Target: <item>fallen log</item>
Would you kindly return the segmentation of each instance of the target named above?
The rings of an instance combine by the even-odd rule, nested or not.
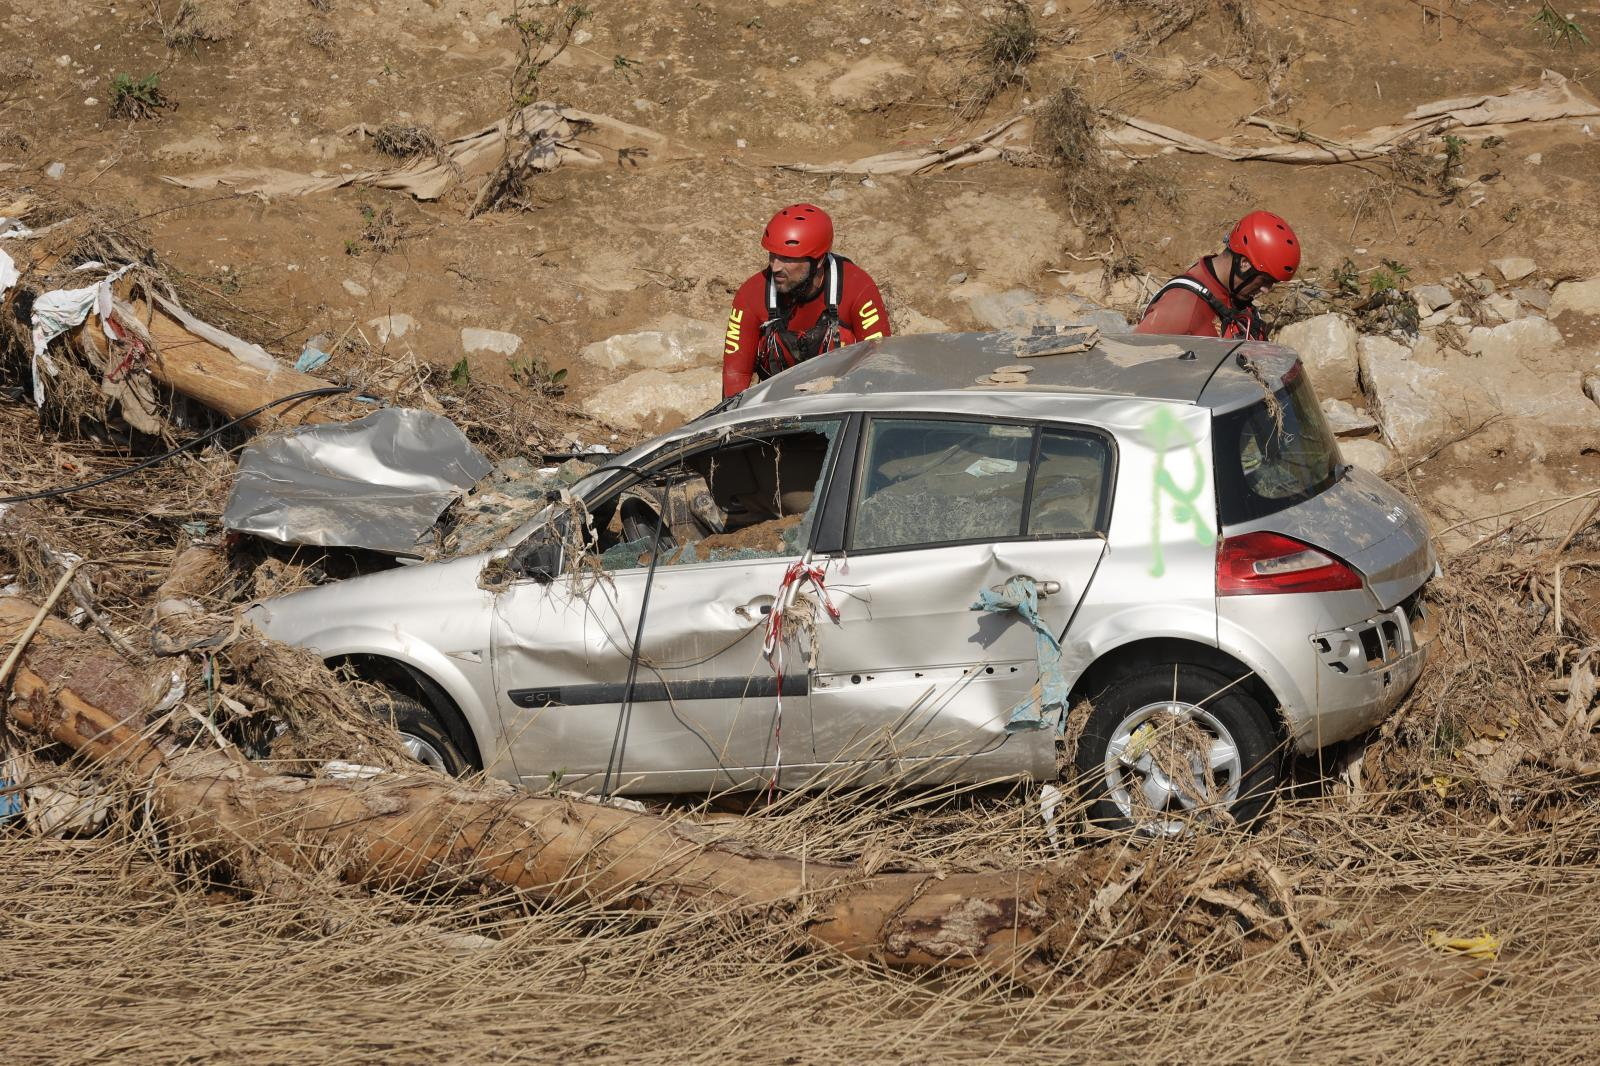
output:
[[[223,864],[247,887],[269,888],[284,870],[300,876],[329,871],[346,883],[381,888],[484,887],[518,891],[551,902],[586,900],[609,906],[656,907],[668,903],[750,915],[789,913],[814,943],[895,966],[982,967],[1027,980],[1048,971],[1050,921],[1044,871],[960,873],[900,872],[869,875],[854,866],[820,863],[755,850],[690,823],[552,797],[536,797],[500,782],[464,783],[427,771],[346,781],[268,773],[233,752],[166,750],[140,732],[142,676],[99,645],[85,654],[87,635],[52,620],[35,635],[14,675],[9,712],[15,723],[55,741],[144,791],[173,838]],[[13,644],[37,613],[32,603],[0,597],[0,641]]]
[[[152,379],[233,419],[283,396],[330,386],[330,382],[280,365],[257,366],[247,362],[188,328],[165,310],[141,299],[131,304],[156,346],[145,367]],[[254,428],[348,421],[371,413],[371,409],[345,397],[323,396],[296,401],[256,415],[245,423]]]

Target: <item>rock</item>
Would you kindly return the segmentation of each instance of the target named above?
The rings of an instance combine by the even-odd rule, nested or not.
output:
[[[1551,293],[1545,289],[1534,287],[1523,287],[1512,290],[1510,295],[1524,305],[1532,308],[1542,313],[1548,311],[1551,301]]]
[[[1330,398],[1320,402],[1328,426],[1336,436],[1358,435],[1378,430],[1378,423],[1365,409],[1356,407],[1342,399]]]
[[[1467,425],[1464,416],[1469,405],[1463,388],[1451,375],[1440,369],[1424,366],[1412,360],[1410,350],[1388,338],[1362,337],[1360,344],[1360,375],[1373,409],[1388,439],[1401,452],[1408,455],[1419,455],[1448,439],[1459,426]]]
[[[1600,275],[1587,279],[1560,283],[1554,288],[1549,308],[1549,317],[1557,317],[1567,312],[1600,317]]]
[[[53,162],[46,167],[44,173],[51,181],[61,181],[64,177],[66,169],[65,164],[61,162]]]
[[[1445,285],[1435,283],[1416,286],[1410,291],[1423,315],[1428,315],[1455,302],[1455,297]]]
[[[969,282],[952,290],[951,296],[968,301],[974,319],[983,327],[1000,330],[1029,330],[1036,326],[1095,325],[1106,332],[1126,332],[1130,326],[1124,317],[1089,300],[1065,294],[1048,297],[1025,289],[1015,288],[997,292],[979,282]]]
[[[1495,268],[1507,282],[1517,282],[1534,273],[1537,268],[1535,261],[1526,257],[1508,257],[1491,260],[1490,265]]]
[[[1480,313],[1487,317],[1492,317],[1502,322],[1509,322],[1515,320],[1521,312],[1521,305],[1516,299],[1508,295],[1497,294],[1484,298],[1480,306]]]
[[[947,280],[947,284],[954,286],[961,285],[967,281],[968,275],[964,272],[958,272],[951,275]]]
[[[1358,335],[1348,321],[1340,315],[1330,313],[1313,317],[1294,323],[1279,330],[1274,339],[1276,343],[1292,348],[1299,353],[1317,391],[1322,397],[1343,398],[1358,395]]]
[[[399,339],[417,327],[417,322],[412,316],[401,313],[394,313],[369,320],[368,325],[376,331],[380,343],[386,343],[392,339]]]
[[[344,290],[352,296],[360,298],[366,297],[369,293],[368,289],[352,279],[344,279],[341,284]]]
[[[902,305],[892,309],[892,322],[896,334],[922,334],[950,332],[950,326],[941,320],[921,313],[913,308]]]
[[[1526,162],[1533,166],[1538,166],[1542,164],[1542,153],[1538,152],[1534,152],[1524,157]]]
[[[1419,322],[1419,327],[1425,329],[1432,329],[1443,325],[1451,320],[1450,308],[1448,307],[1423,317]]]
[[[701,367],[674,373],[652,368],[638,371],[590,395],[581,405],[589,414],[619,427],[631,429],[666,429],[691,419],[713,406],[721,399],[721,368]]]
[[[882,56],[872,56],[854,63],[828,85],[828,95],[834,104],[853,112],[869,112],[901,102],[916,88],[917,76],[904,64]]]
[[[1149,299],[1160,286],[1156,279],[1148,275],[1118,277],[1108,285],[1104,284],[1102,272],[1090,272],[1057,274],[1057,282],[1071,294],[1107,307],[1126,309],[1142,314]]]
[[[1484,296],[1492,295],[1497,290],[1494,282],[1487,278],[1480,275],[1468,278],[1468,283],[1475,291]]]
[[[514,333],[489,329],[468,327],[461,330],[462,345],[464,352],[489,351],[508,356],[513,355],[521,345],[522,338]]]
[[[1536,316],[1530,316],[1491,328],[1475,327],[1467,334],[1466,347],[1468,352],[1497,363],[1541,356],[1553,349],[1561,347],[1564,340],[1560,331],[1546,319]]]
[[[723,341],[722,331],[706,322],[674,314],[664,317],[654,329],[618,335],[587,345],[580,356],[591,364],[613,370],[637,367],[676,371],[720,361]],[[759,322],[750,322],[746,328],[759,329]]]
[[[1393,462],[1393,451],[1378,441],[1362,439],[1340,440],[1339,449],[1345,461],[1381,476]]]
[[[1600,405],[1600,374],[1588,374],[1583,377],[1581,386],[1584,394],[1597,405]]]

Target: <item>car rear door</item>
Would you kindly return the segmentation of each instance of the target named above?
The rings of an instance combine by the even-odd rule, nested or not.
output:
[[[973,611],[980,592],[1018,576],[1031,576],[1042,593],[1038,613],[1053,635],[1062,634],[1102,560],[1115,465],[1112,438],[1090,428],[928,415],[867,418],[858,430],[852,479],[837,478],[821,522],[818,547],[829,597],[840,615],[837,625],[820,624],[810,700],[815,750],[818,763],[940,758],[962,759],[994,750],[1005,742],[1012,710],[1040,681],[1034,629],[1015,614]]]

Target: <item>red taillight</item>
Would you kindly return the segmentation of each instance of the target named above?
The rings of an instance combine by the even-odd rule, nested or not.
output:
[[[1341,591],[1363,588],[1361,575],[1343,562],[1298,540],[1272,532],[1253,532],[1225,539],[1218,547],[1216,588],[1218,596]]]

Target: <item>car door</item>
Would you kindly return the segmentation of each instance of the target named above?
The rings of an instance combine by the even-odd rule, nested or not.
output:
[[[826,584],[840,622],[821,628],[811,694],[813,740],[819,764],[884,759],[967,759],[996,749],[1006,740],[1012,709],[1028,696],[1040,677],[1034,629],[1013,612],[988,613],[972,610],[982,589],[998,587],[1016,575],[1032,577],[1040,591],[1039,615],[1052,634],[1061,636],[1103,558],[1115,453],[1110,436],[1090,429],[944,416],[873,416],[861,429],[852,484],[831,494],[825,526]],[[848,497],[841,523],[838,497]]]
[[[803,668],[780,679],[763,656],[764,626],[785,574],[807,545],[825,471],[833,461],[838,419],[738,429],[681,450],[588,504],[599,541],[554,580],[518,579],[496,596],[493,661],[504,739],[518,775],[535,786],[558,774],[566,787],[639,793],[747,787],[765,784],[781,765],[810,763],[808,680]],[[655,513],[668,512],[667,534],[677,542],[661,549],[653,572],[649,564]],[[649,522],[638,522],[640,501],[652,502]],[[637,663],[632,648],[641,631]]]

